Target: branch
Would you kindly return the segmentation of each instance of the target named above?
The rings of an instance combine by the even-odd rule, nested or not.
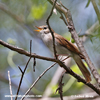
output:
[[[57,90],[60,95],[61,100],[63,100],[63,93],[62,95],[63,91],[63,89],[62,91],[64,83],[62,83],[63,79],[63,77],[66,71],[64,70],[61,76],[61,79],[59,81],[59,85],[57,89],[56,90],[57,93]]]
[[[57,2],[56,3],[55,8],[60,12],[62,12],[65,16],[66,20],[67,20],[69,32],[70,32],[76,43],[81,52],[85,57],[86,62],[88,65],[93,75],[99,86],[100,86],[100,76],[97,71],[90,59],[87,53],[86,52],[86,51],[82,43],[82,40],[81,42],[76,31],[74,25],[70,11],[68,9]],[[54,2],[54,0],[48,0],[52,5]]]
[[[11,50],[18,52],[20,54],[26,55],[26,56],[30,57],[30,53],[29,52],[24,50],[21,48],[16,47],[5,42],[1,40],[0,39],[0,44],[4,46],[5,47],[9,48]],[[44,60],[55,62],[57,62],[57,60],[53,58],[45,57],[37,55],[34,53],[33,54],[32,52],[31,57],[33,57]]]
[[[58,63],[55,63],[53,64],[44,71],[35,81],[31,86],[26,92],[22,98],[20,99],[23,100],[25,97],[31,90],[39,80],[44,74],[56,64]]]
[[[13,96],[12,98],[13,95],[12,92],[11,81],[10,75],[10,71],[8,71],[8,73],[9,85],[11,97],[11,100],[13,100]]]
[[[46,22],[51,33],[53,41],[53,45],[54,53],[55,58],[57,59],[57,57],[56,53],[57,53],[55,45],[55,40],[54,33],[51,28],[49,24],[49,20],[52,15],[53,11],[54,8],[57,0],[55,0],[55,1],[51,10],[50,14],[47,19]]]
[[[31,59],[31,52],[32,50],[31,49],[32,41],[30,41],[30,57],[24,69],[24,71],[21,71],[23,70],[19,67],[20,70],[22,74],[19,84],[18,89],[17,91],[15,100],[17,100],[17,99],[19,92],[22,82],[25,72],[29,63]]]
[[[98,94],[100,95],[100,91],[97,87],[90,83],[88,83],[84,80],[86,79],[84,79],[75,73],[61,61],[57,59],[50,58],[37,55],[33,54],[33,53],[30,55],[30,53],[26,51],[21,48],[16,47],[4,42],[1,40],[0,39],[0,44],[10,49],[19,53],[30,57],[31,56],[31,57],[35,57],[36,58],[45,60],[55,62],[57,63],[67,71],[65,72],[67,72],[75,78],[80,82],[81,82],[88,86],[92,89]]]
[[[43,98],[48,97],[50,97],[51,96],[53,92],[51,86],[55,86],[58,82],[61,76],[63,71],[64,71],[64,68],[61,68],[59,65],[54,75],[53,76],[53,77],[48,85],[45,90],[43,94]],[[69,66],[71,61],[71,58],[68,59],[64,61],[63,61],[66,66]],[[61,57],[63,58],[60,58],[61,60],[66,57]]]
[[[59,61],[58,64],[65,69],[67,73],[71,75],[75,78],[78,79],[79,82],[82,82],[86,85],[92,88],[96,93],[100,95],[100,89],[93,85],[94,84],[88,83],[87,83],[85,79],[84,79],[80,76],[73,72],[70,68],[66,66],[63,62]]]

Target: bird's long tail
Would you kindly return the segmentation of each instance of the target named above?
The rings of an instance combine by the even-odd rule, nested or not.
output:
[[[81,71],[85,78],[87,83],[89,83],[91,81],[91,77],[90,73],[82,61],[80,57],[80,56],[75,54],[73,57],[73,58]]]

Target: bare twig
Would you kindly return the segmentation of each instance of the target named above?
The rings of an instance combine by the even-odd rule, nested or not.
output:
[[[18,67],[21,72],[22,74],[23,72],[22,70],[19,65]]]
[[[32,53],[31,56],[31,57],[35,57],[36,58],[45,60],[55,62],[57,63],[67,71],[68,73],[81,82],[85,84],[95,91],[96,93],[100,95],[100,91],[97,87],[90,83],[86,83],[86,81],[78,75],[75,73],[69,68],[64,64],[63,63],[63,62],[57,59],[55,59],[47,57],[40,56]],[[21,48],[16,47],[4,42],[1,40],[0,39],[0,44],[10,49],[19,53],[30,57],[30,53],[26,51]]]
[[[11,100],[13,100],[13,97],[11,84],[10,72],[11,71],[8,71],[8,75],[9,83],[9,87],[11,96]]]
[[[58,91],[60,95],[61,100],[63,100],[63,94],[62,96],[63,90],[62,90],[64,83],[62,83],[63,78],[65,71],[64,71],[61,76],[61,78],[59,82],[59,86],[56,91],[57,92]]]
[[[32,53],[32,40],[30,40],[30,57]]]
[[[64,9],[66,8],[62,6],[57,2],[56,1],[55,7],[56,9],[64,14],[68,24],[68,27],[69,31],[72,35],[72,36],[74,39],[77,45],[81,52],[85,57],[86,62],[88,65],[94,77],[98,84],[99,86],[100,84],[100,75],[98,73],[96,68],[95,68],[88,55],[86,52],[86,51],[83,45],[82,44],[82,40],[81,42],[76,31],[74,25],[70,11],[68,9]],[[52,5],[54,2],[54,0],[48,0]]]
[[[19,92],[22,82],[25,72],[29,63],[31,59],[31,51],[32,41],[30,41],[30,57],[24,69],[24,71],[21,71],[23,70],[19,67],[20,70],[22,74],[18,88],[16,95],[16,96],[15,100],[17,100],[17,99]]]
[[[52,88],[51,87],[56,85],[58,82],[62,74],[62,73],[65,69],[60,67],[58,64],[58,67],[52,78],[50,82],[46,88],[43,94],[43,98],[48,97],[50,97],[53,93]],[[71,58],[70,58],[66,60],[66,58],[67,57],[60,57],[61,61],[63,61],[66,66],[69,66],[70,64]],[[64,60],[62,60],[63,58]],[[64,58],[65,58],[65,59],[64,59]]]
[[[55,0],[55,1],[51,10],[50,14],[47,19],[46,22],[51,33],[53,41],[53,45],[54,53],[55,58],[57,59],[57,57],[56,52],[57,54],[55,43],[55,39],[54,34],[49,24],[49,20],[52,15],[53,11],[54,8],[57,0]]]
[[[33,59],[33,71],[35,72],[36,60],[35,56]]]
[[[22,100],[25,98],[25,97],[31,90],[39,80],[47,71],[53,67],[56,63],[53,64],[44,71],[35,81],[27,91],[21,99]]]
[[[44,71],[36,80],[27,91],[21,99],[22,100],[25,98],[25,97],[31,90],[39,80],[44,74],[56,64],[58,63],[55,63],[53,64]],[[67,59],[66,57],[65,59],[61,60],[63,61]]]
[[[60,17],[64,22],[66,25],[67,27],[68,25],[62,13],[62,12],[59,11],[59,12],[61,15],[61,17]]]

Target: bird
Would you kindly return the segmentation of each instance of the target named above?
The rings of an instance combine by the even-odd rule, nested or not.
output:
[[[58,55],[66,56],[70,55],[68,56],[72,57],[78,66],[80,70],[85,78],[87,83],[89,83],[91,80],[91,75],[89,71],[85,65],[84,64],[82,60],[83,59],[85,59],[84,55],[81,53],[75,45],[66,39],[62,36],[56,33],[55,33],[53,29],[51,29],[54,35],[55,40],[55,44],[56,50]],[[40,33],[40,36],[45,45],[53,52],[54,52],[53,45],[53,41],[51,33],[47,25],[43,25],[38,27],[36,26],[37,29],[33,31],[36,31]]]

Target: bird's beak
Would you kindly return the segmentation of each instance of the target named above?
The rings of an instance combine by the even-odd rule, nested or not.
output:
[[[41,28],[36,26],[35,27],[39,29],[37,30],[33,30],[39,32],[43,29]]]

